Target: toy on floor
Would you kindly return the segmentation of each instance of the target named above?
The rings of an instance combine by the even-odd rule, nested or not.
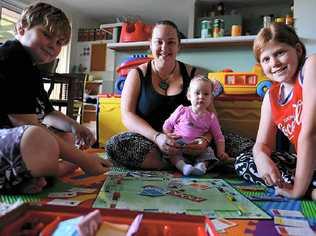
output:
[[[258,96],[263,97],[268,88],[270,88],[272,83],[268,79],[263,73],[260,65],[256,64],[253,68],[253,72],[234,72],[229,69],[224,70],[220,72],[212,72],[208,73],[208,77],[214,84],[214,90],[213,95],[218,96],[223,93],[227,95],[231,95],[232,94],[236,95],[255,94],[260,95]]]

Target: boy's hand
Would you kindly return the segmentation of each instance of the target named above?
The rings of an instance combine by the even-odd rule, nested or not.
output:
[[[109,170],[109,168],[113,166],[112,162],[99,157],[96,155],[89,155],[86,159],[84,164],[85,165],[80,167],[84,170],[84,172],[90,175],[99,175],[104,173]]]
[[[92,132],[86,127],[77,123],[73,123],[75,124],[72,124],[72,133],[74,134],[75,138],[75,144],[79,146],[79,148],[87,149],[88,148],[92,146],[96,141],[96,140]]]

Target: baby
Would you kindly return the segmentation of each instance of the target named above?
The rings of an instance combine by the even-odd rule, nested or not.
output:
[[[217,160],[217,158],[225,160],[230,158],[225,151],[225,140],[220,128],[220,125],[214,112],[210,112],[208,109],[211,103],[213,87],[211,81],[201,75],[197,75],[191,80],[187,95],[188,100],[191,102],[191,106],[187,106],[180,105],[164,123],[163,128],[164,133],[178,137],[177,143],[185,147],[186,144],[193,143],[202,138],[207,139],[202,136],[206,133],[211,133],[216,143],[216,147],[217,155],[215,156],[214,152],[210,146],[204,152],[199,155],[194,157],[185,155],[185,157],[182,155],[169,156],[171,163],[173,164],[186,176],[191,174],[196,175],[205,175],[210,160]]]

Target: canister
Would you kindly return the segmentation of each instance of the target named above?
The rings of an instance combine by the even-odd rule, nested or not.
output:
[[[223,35],[222,20],[220,19],[214,19],[213,28],[213,37],[222,37]]]
[[[212,24],[211,20],[203,20],[201,23],[201,38],[207,38],[212,37]]]
[[[232,25],[231,30],[231,36],[241,36],[241,33],[242,29],[241,25]]]
[[[263,19],[263,27],[268,27],[270,25],[271,21],[271,16],[264,16]]]

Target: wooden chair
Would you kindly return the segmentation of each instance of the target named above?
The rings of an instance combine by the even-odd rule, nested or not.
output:
[[[85,87],[85,82],[88,74],[76,73],[67,74],[51,73],[43,73],[42,76],[43,82],[46,89],[52,105],[60,111],[63,111],[62,108],[66,108],[65,114],[75,120],[79,117],[79,123],[82,119],[83,107],[83,103]],[[49,86],[45,86],[46,84]]]

